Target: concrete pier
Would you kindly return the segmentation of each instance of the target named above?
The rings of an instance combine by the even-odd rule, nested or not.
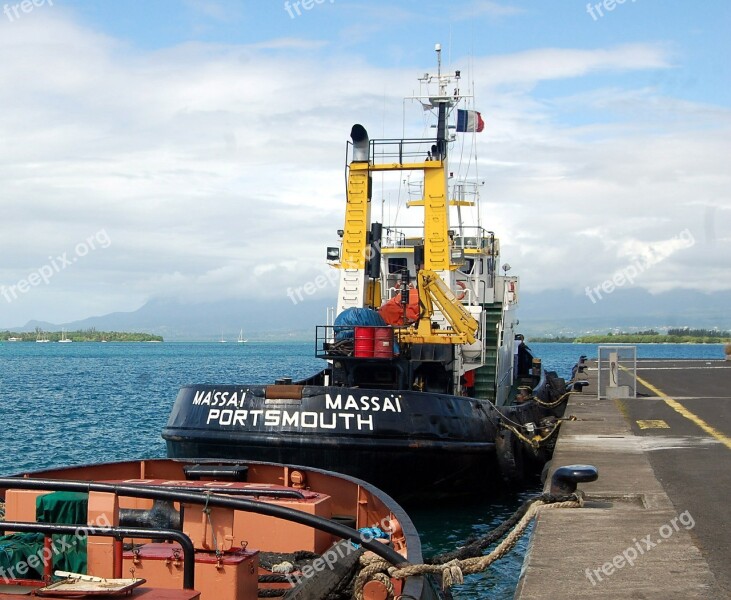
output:
[[[731,499],[731,363],[723,361],[640,361],[637,366],[637,398],[612,400],[596,398],[596,370],[589,369],[590,386],[583,393],[571,396],[566,412],[578,420],[563,423],[551,467],[573,464],[593,464],[599,469],[599,481],[579,485],[588,498],[584,509],[547,511],[538,518],[515,596],[516,600],[552,600],[558,598],[691,600],[695,599],[720,600],[731,598]]]

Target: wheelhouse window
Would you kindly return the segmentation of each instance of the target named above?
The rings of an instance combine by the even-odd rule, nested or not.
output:
[[[408,267],[407,258],[388,258],[388,274],[400,274],[407,271]]]

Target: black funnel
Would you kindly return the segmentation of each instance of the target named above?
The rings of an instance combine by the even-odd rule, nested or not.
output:
[[[369,162],[369,138],[366,130],[361,124],[356,124],[352,127],[350,136],[353,142],[353,162]]]

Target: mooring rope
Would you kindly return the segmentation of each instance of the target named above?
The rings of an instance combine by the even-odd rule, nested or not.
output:
[[[258,598],[279,598],[284,597],[288,590],[285,588],[280,589],[274,588],[267,589],[258,589]]]
[[[400,568],[395,567],[383,559],[371,553],[364,554],[360,560],[362,567],[355,580],[354,593],[355,600],[363,600],[363,588],[368,581],[375,580],[383,582],[387,579],[403,579],[411,576],[428,574],[441,575],[443,590],[464,582],[464,575],[479,573],[504,556],[512,549],[535,517],[541,512],[548,509],[579,508],[583,505],[583,495],[578,492],[571,496],[569,500],[556,499],[546,495],[529,501],[524,513],[507,536],[487,555],[461,559],[455,558],[439,564],[427,564],[411,565]],[[393,587],[385,586],[389,592],[389,598],[393,598]],[[494,531],[507,529],[500,526]],[[523,506],[515,513],[522,512]]]
[[[532,396],[530,399],[537,403],[539,405],[545,408],[554,408],[561,404],[564,400],[568,398],[571,394],[578,393],[577,391],[571,390],[566,392],[556,400],[552,402],[546,402],[542,400],[535,396]]]
[[[573,500],[574,496],[558,497],[546,493],[529,498],[516,511],[499,525],[483,536],[473,536],[467,539],[461,547],[455,550],[430,557],[424,561],[428,564],[434,564],[445,563],[457,559],[463,559],[481,556],[484,550],[499,540],[518,523],[528,510],[532,504],[538,501],[542,501],[547,504]]]
[[[520,440],[534,449],[537,450],[555,435],[558,433],[560,421],[556,421],[549,432],[549,433],[543,436],[535,435],[531,438],[530,438],[525,435],[516,427],[506,422],[501,423],[501,426],[510,431]]]
[[[519,439],[533,448],[537,449],[540,445],[540,439],[535,438],[531,439],[526,436],[517,428],[507,423],[503,423],[501,425],[510,431]]]

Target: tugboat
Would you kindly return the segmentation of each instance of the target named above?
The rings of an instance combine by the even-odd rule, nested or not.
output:
[[[528,469],[539,470],[550,454],[550,445],[568,393],[565,381],[543,368],[516,331],[519,281],[500,260],[500,240],[479,222],[479,182],[454,177],[448,162],[449,147],[463,135],[476,134],[483,126],[478,112],[457,108],[472,98],[460,92],[460,72],[442,74],[441,49],[437,44],[438,74],[421,77],[421,93],[411,99],[436,116],[436,136],[428,139],[370,139],[363,125],[354,124],[347,147],[345,220],[339,245],[327,247],[327,262],[341,273],[333,322],[316,328],[316,355],[327,362],[325,369],[303,381],[281,379],[270,385],[193,385],[181,388],[163,433],[170,458],[231,457],[305,464],[347,473],[368,481],[403,501],[493,490],[501,478],[519,481]],[[423,213],[402,224],[372,222],[373,175],[392,174],[417,182],[418,197],[406,205]],[[478,215],[476,224],[466,223],[467,208]]]
[[[0,521],[0,600],[12,600],[20,595],[53,598],[75,598],[119,595],[150,600],[254,600],[265,596],[289,600],[351,599],[366,551],[396,566],[422,564],[419,536],[407,514],[392,498],[365,482],[329,472],[288,465],[235,461],[177,461],[165,459],[121,462],[50,470],[0,478]],[[383,579],[360,584],[364,598],[386,598],[389,591],[398,597],[425,600],[443,600],[445,596],[432,575],[416,575],[401,579]]]

